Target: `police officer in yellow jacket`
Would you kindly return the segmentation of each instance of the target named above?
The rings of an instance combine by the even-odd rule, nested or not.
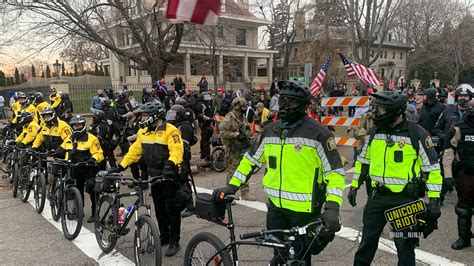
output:
[[[72,176],[76,181],[76,185],[81,195],[84,203],[84,188],[90,196],[91,204],[91,215],[86,222],[90,223],[93,222],[96,207],[94,187],[94,178],[98,170],[97,163],[100,163],[104,158],[103,151],[97,137],[87,132],[86,121],[82,116],[76,115],[71,118],[70,123],[73,132],[69,138],[64,141],[58,149],[56,149],[56,157],[64,157],[73,163],[88,162],[89,165],[74,167],[71,172]]]
[[[25,112],[29,112],[33,114],[34,120],[34,121],[38,122],[36,115],[36,110],[35,106],[31,104],[28,97],[25,93],[21,92],[17,93],[17,99],[20,104],[21,105],[19,110],[17,112],[17,116],[14,117],[12,121],[13,125],[17,123],[17,117],[19,113]]]
[[[50,99],[51,108],[58,113],[60,104],[61,104],[62,99],[61,97],[61,93],[58,93],[56,88],[52,87],[50,91],[49,99]]]
[[[20,135],[16,138],[15,142],[20,146],[24,147],[28,145],[31,145],[35,139],[40,128],[40,126],[34,121],[34,117],[32,113],[28,112],[23,112],[18,115],[18,124],[22,126],[22,131]]]
[[[348,197],[351,205],[355,207],[357,190],[366,178],[370,176],[373,189],[364,210],[362,238],[359,248],[355,255],[354,265],[370,265],[376,252],[380,235],[387,222],[384,215],[385,211],[419,199],[425,191],[424,186],[420,179],[421,175],[427,176],[426,186],[430,200],[428,206],[426,221],[429,221],[423,229],[423,234],[425,238],[437,227],[437,220],[440,215],[439,199],[442,185],[442,179],[436,153],[430,136],[421,126],[406,120],[404,112],[407,105],[407,96],[399,92],[384,91],[371,94],[374,98],[371,102],[373,114],[374,126],[368,133],[360,154],[357,160],[350,193]],[[417,234],[409,233],[410,229],[399,231],[394,238],[398,253],[399,265],[415,265],[415,254],[414,249],[418,242]]]
[[[44,121],[41,115],[41,114],[46,108],[51,107],[49,103],[45,101],[44,96],[41,92],[35,92],[32,97],[32,104],[36,107],[37,113],[36,111],[36,116],[38,119],[38,123],[42,126],[44,125]]]
[[[42,127],[33,143],[33,148],[36,149],[42,148],[47,151],[54,151],[66,140],[67,140],[72,133],[70,126],[66,123],[58,118],[56,114],[52,108],[45,108],[41,114],[42,117],[45,123]]]
[[[305,112],[310,102],[311,97],[308,86],[292,81],[280,81],[278,85],[280,89],[279,105],[280,107],[279,120],[264,127],[263,131],[258,140],[253,143],[250,149],[244,156],[226,187],[215,190],[213,194],[215,200],[220,202],[226,194],[234,194],[250,177],[255,170],[265,165],[267,169],[262,181],[268,200],[267,229],[287,229],[297,226],[301,226],[313,221],[320,216],[323,203],[325,212],[321,215],[329,232],[320,246],[313,245],[304,258],[300,248],[300,252],[296,251],[300,259],[306,260],[307,265],[311,265],[311,254],[316,255],[334,238],[334,233],[340,230],[339,208],[342,203],[342,197],[345,186],[345,174],[333,135],[329,130],[316,121],[308,117]],[[276,254],[276,264],[279,258]]]
[[[111,169],[110,172],[115,172],[122,171],[132,164],[142,160],[146,166],[147,172],[150,177],[162,176],[171,181],[164,181],[153,185],[151,189],[153,199],[155,207],[155,213],[159,224],[161,243],[163,245],[170,244],[165,254],[167,256],[174,256],[179,251],[180,247],[179,242],[180,238],[181,212],[176,206],[176,191],[178,187],[177,179],[180,165],[183,159],[183,142],[179,130],[171,124],[167,123],[165,119],[166,111],[160,101],[153,101],[143,105],[135,111],[141,114],[140,127],[144,129],[138,132],[136,141],[131,145],[127,154],[119,165],[117,169]]]

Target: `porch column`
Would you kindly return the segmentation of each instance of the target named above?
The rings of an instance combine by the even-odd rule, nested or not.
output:
[[[243,76],[244,80],[248,80],[249,73],[248,64],[248,56],[249,55],[245,54],[243,62]]]
[[[267,60],[267,73],[268,81],[269,83],[273,82],[273,54],[271,54],[269,58]]]
[[[221,54],[219,55],[218,68],[218,79],[220,83],[224,83],[224,76],[223,59],[223,55]],[[217,87],[217,84],[215,84],[215,87]]]
[[[191,78],[191,73],[190,58],[190,54],[188,50],[186,50],[185,61],[185,79],[187,83]]]

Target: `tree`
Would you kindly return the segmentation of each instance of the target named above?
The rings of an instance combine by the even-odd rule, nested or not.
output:
[[[19,68],[15,68],[14,73],[14,84],[20,84],[21,82],[20,75],[18,69]]]
[[[6,77],[4,72],[0,70],[0,86],[6,86],[7,80],[6,82]]]
[[[41,78],[45,78],[45,72],[43,70],[41,77]]]
[[[402,5],[403,0],[367,0],[363,1],[355,0],[342,0],[342,6],[350,30],[351,42],[351,48],[353,56],[358,62],[366,66],[370,66],[378,59],[382,46],[386,39],[388,33],[394,26],[394,18],[398,13]],[[371,57],[371,49],[375,51]]]
[[[52,74],[51,75],[51,70],[48,64],[46,67],[46,78],[51,78]]]
[[[20,77],[21,81],[21,83],[23,83],[27,81],[26,77],[25,77],[24,73],[21,73]]]
[[[76,63],[74,63],[74,67],[72,68],[74,68],[74,72],[73,76],[78,76],[78,67]]]
[[[34,65],[32,65],[31,68],[31,73],[32,77],[36,77],[36,71]]]
[[[176,56],[181,42],[183,31],[183,24],[170,24],[164,17],[165,0],[151,1],[130,1],[108,0],[106,1],[84,1],[78,2],[72,1],[10,1],[6,4],[11,12],[18,17],[18,21],[27,21],[35,26],[27,29],[36,32],[41,29],[47,29],[48,33],[53,33],[47,41],[50,47],[60,43],[68,43],[73,37],[78,36],[108,48],[125,66],[139,70],[146,70],[151,76],[151,81],[156,81],[161,77],[165,76],[168,65],[173,61]]]
[[[65,65],[63,61],[61,68],[61,76],[65,76]]]
[[[11,86],[15,84],[14,83],[13,77],[7,77],[6,80],[6,84],[7,86]]]

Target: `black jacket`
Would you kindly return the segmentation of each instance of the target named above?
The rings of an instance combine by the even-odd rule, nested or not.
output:
[[[430,106],[426,104],[425,103],[420,111],[419,118],[419,125],[420,125],[427,131],[432,135],[434,134],[434,129],[437,122],[441,114],[446,110],[446,106],[438,102],[435,102],[435,104]]]

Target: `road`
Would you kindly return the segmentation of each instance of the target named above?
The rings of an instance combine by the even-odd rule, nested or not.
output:
[[[48,205],[42,215],[38,215],[32,205],[13,198],[7,187],[0,190],[0,226],[1,230],[0,247],[0,265],[43,265],[47,264],[62,265],[96,265],[128,265],[133,263],[133,231],[119,240],[116,251],[109,255],[101,253],[94,236],[92,224],[85,224],[79,237],[73,241],[66,240],[62,235],[60,224],[52,221]],[[439,223],[440,229],[436,231],[427,239],[422,239],[417,250],[417,264],[450,265],[473,264],[474,247],[459,251],[455,251],[450,248],[451,243],[457,239],[456,218],[454,207],[456,200],[455,192],[447,195]],[[318,256],[314,256],[312,264],[335,265],[348,265],[352,263],[362,228],[362,214],[366,199],[365,191],[361,190],[358,196],[358,205],[353,208],[345,201],[340,211],[343,227],[333,242]],[[261,185],[262,173],[256,173],[250,181],[250,189],[258,198],[258,202],[239,201],[233,208],[237,234],[259,230],[264,227],[266,215],[265,198]],[[228,232],[226,228],[192,216],[182,220],[182,230],[181,251],[173,258],[163,257],[163,265],[181,265],[186,244],[196,233],[205,231],[214,233],[228,243]],[[390,238],[388,225],[384,231],[373,265],[395,265],[397,261],[395,247]],[[240,247],[239,254],[243,265],[266,265],[271,256],[271,251],[261,248]],[[202,171],[194,177],[199,191],[206,192],[225,184],[225,174],[208,171]],[[352,158],[352,149],[348,147],[341,147],[339,152],[347,158]],[[347,185],[352,177],[352,167],[348,163],[345,167],[347,174]],[[87,218],[90,214],[90,204],[86,198],[85,209]],[[148,202],[152,203],[151,197],[147,196]],[[5,186],[6,180],[0,180]],[[347,188],[344,196],[346,200]]]

